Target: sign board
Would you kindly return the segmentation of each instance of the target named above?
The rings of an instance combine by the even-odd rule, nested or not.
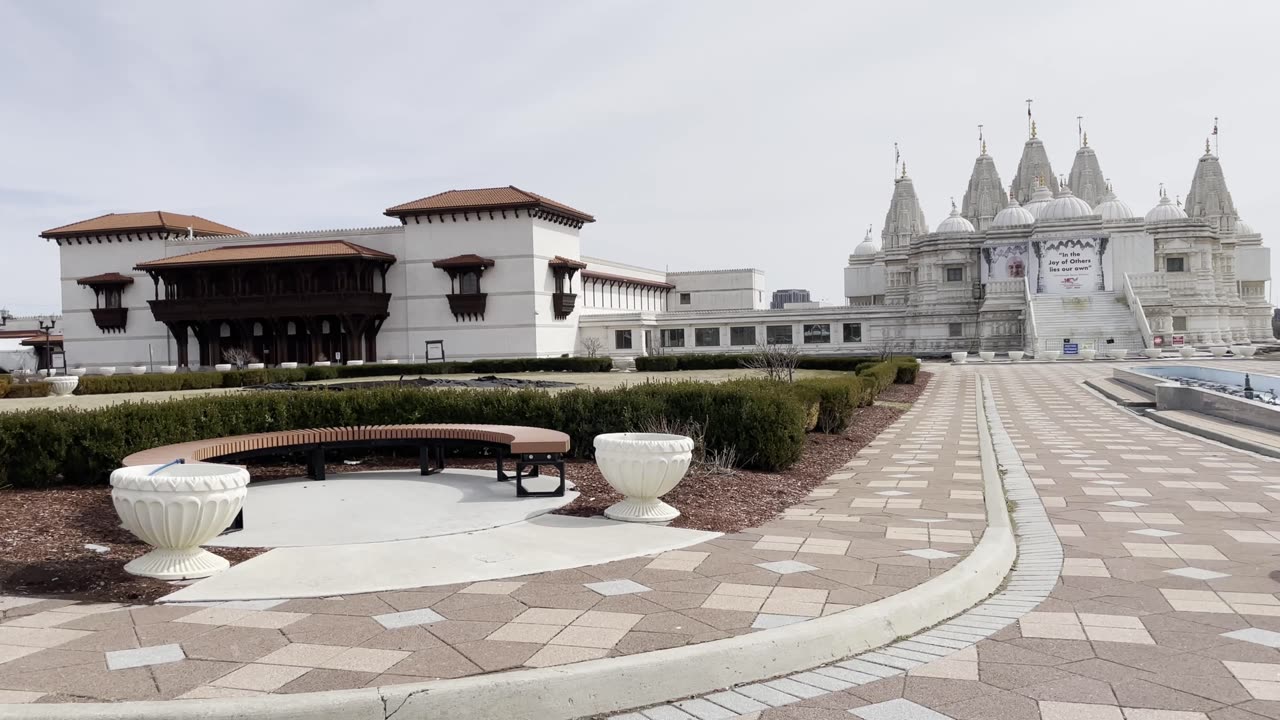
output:
[[[1078,354],[1079,350],[1079,343],[1063,343],[1063,355],[1073,355]]]
[[[444,344],[442,340],[427,340],[425,349],[426,351],[426,361],[430,362],[434,360],[442,361],[446,360],[444,348]]]
[[[1183,346],[1185,345],[1185,335],[1173,335],[1171,344],[1176,347]]]
[[[1108,243],[1108,237],[1081,237],[1077,238],[1057,238],[1031,241],[1036,293],[1057,295],[1098,292],[1106,289],[1106,273],[1104,269],[1104,257]]]
[[[1163,345],[1164,341],[1163,336],[1158,335],[1153,337],[1153,346],[1159,347]]]

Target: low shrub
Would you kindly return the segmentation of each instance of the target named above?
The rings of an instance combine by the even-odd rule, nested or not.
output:
[[[8,389],[13,382],[12,380],[12,376],[7,374],[0,374],[0,398],[5,397]]]
[[[898,364],[891,362],[876,363],[857,372],[857,376],[870,379],[873,384],[873,391],[876,396],[884,389],[896,381]]]
[[[637,371],[660,372],[676,371],[678,368],[678,358],[675,356],[640,356],[635,359]]]
[[[698,422],[704,429],[707,452],[734,452],[743,466],[765,470],[784,469],[799,457],[804,445],[805,407],[798,397],[782,388],[735,386],[688,382],[627,387],[608,390],[574,389],[561,392],[386,388],[341,392],[263,392],[199,397],[158,403],[126,403],[92,410],[56,409],[0,414],[0,485],[35,487],[64,483],[101,483],[131,453],[157,446],[199,439],[296,428],[435,422],[456,422],[530,425],[560,430],[570,435],[574,456],[590,457],[593,437],[599,433],[638,431],[663,418]]]
[[[876,363],[876,360],[863,357],[803,356],[798,361],[797,368],[802,369],[825,370],[855,372],[859,371]]]
[[[50,387],[49,383],[42,381],[33,381],[33,382],[10,384],[5,391],[4,398],[23,398],[44,397],[50,395]]]
[[[904,357],[902,358],[894,358],[891,362],[895,363],[896,367],[896,374],[894,382],[898,384],[914,384],[917,378],[920,368],[920,363],[916,358]]]
[[[850,426],[857,408],[871,405],[874,400],[873,383],[866,378],[852,375],[841,377],[810,378],[797,381],[793,384],[799,392],[808,393],[817,398],[819,402],[816,429],[824,433],[842,433]]]

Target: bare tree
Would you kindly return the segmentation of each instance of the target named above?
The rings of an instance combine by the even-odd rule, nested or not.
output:
[[[756,346],[753,352],[747,355],[742,362],[743,367],[762,372],[768,379],[787,382],[792,382],[794,378],[794,372],[798,365],[800,358],[800,351],[795,345],[769,344]]]
[[[604,343],[599,337],[584,337],[580,343],[587,357],[595,358],[604,347]]]
[[[247,364],[258,362],[257,358],[250,351],[243,348],[236,347],[224,350],[222,354],[224,361],[233,365],[238,369],[243,369]]]

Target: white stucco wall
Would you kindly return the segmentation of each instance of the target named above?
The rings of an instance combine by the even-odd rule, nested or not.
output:
[[[1247,247],[1237,247],[1235,251],[1235,278],[1239,281],[1263,281],[1270,280],[1270,249],[1262,246],[1249,246]]]
[[[681,272],[670,272],[666,274],[666,281],[676,286],[672,291],[668,311],[740,310],[751,309],[767,309],[770,300],[765,296],[763,271],[753,269],[730,269],[724,270]],[[688,304],[682,302],[682,296],[687,296]]]

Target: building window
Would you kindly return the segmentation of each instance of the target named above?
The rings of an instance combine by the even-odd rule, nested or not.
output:
[[[122,292],[120,288],[116,287],[111,287],[104,290],[103,306],[106,308],[118,308],[122,307]]]
[[[830,324],[805,324],[803,328],[804,344],[813,344],[830,343],[831,339]]]
[[[963,327],[962,323],[949,323],[948,328],[949,337],[956,338],[963,336]]]
[[[1187,318],[1184,316],[1172,316],[1172,329],[1176,332],[1185,332],[1187,329]]]
[[[691,304],[691,293],[679,293],[679,304],[683,305],[687,305]]]
[[[1185,272],[1185,257],[1166,257],[1166,272]]]
[[[473,271],[461,273],[459,277],[459,289],[461,295],[480,294],[480,288],[479,273]]]
[[[862,343],[862,329],[860,323],[843,323],[843,342],[848,343]]]
[[[684,329],[661,329],[661,343],[662,347],[685,347],[685,333]]]
[[[792,344],[793,327],[789,325],[766,326],[766,342],[771,345],[780,344]]]
[[[964,278],[964,274],[963,267],[946,267],[945,272],[946,282],[963,282]]]
[[[632,330],[615,330],[615,349],[632,349]]]
[[[720,345],[720,330],[717,326],[712,328],[695,328],[694,332],[695,340],[695,346],[704,347]]]
[[[750,346],[756,344],[756,328],[753,326],[739,326],[730,328],[730,345],[737,346]]]

